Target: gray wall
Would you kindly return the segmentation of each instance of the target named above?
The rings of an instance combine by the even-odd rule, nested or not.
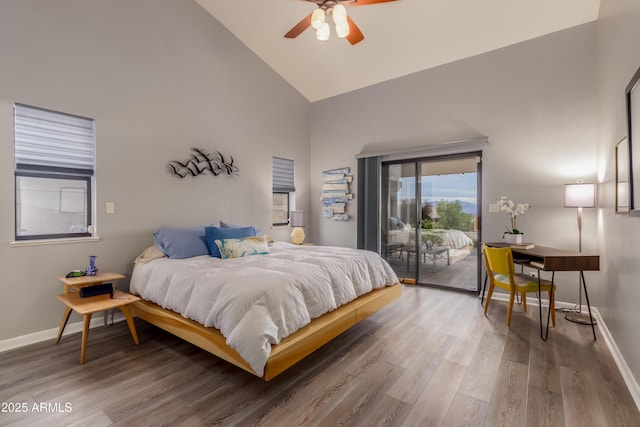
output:
[[[311,204],[314,212],[320,211],[321,170],[348,165],[355,169],[355,155],[365,149],[403,148],[487,136],[490,141],[483,154],[483,195],[482,216],[483,236],[486,241],[499,240],[510,222],[507,214],[488,214],[488,205],[504,194],[516,202],[528,202],[534,207],[518,219],[518,228],[525,232],[526,240],[542,245],[578,250],[577,210],[563,208],[564,184],[574,182],[580,177],[589,182],[596,179],[595,23],[591,23],[556,33],[312,104],[311,143]],[[354,246],[356,241],[356,222],[337,223],[315,215],[312,222],[313,240],[323,244]],[[585,210],[583,230],[583,250],[596,251],[597,209]],[[578,276],[573,273],[561,273],[557,279],[563,284],[558,291],[558,301],[578,302]],[[587,280],[596,302],[605,277],[604,273],[587,273]],[[354,214],[356,203],[351,203],[350,210]]]
[[[0,16],[0,187],[0,228],[2,279],[0,283],[0,340],[57,327],[64,307],[54,296],[63,290],[56,277],[88,265],[88,255],[97,255],[96,265],[101,269],[131,274],[133,258],[152,243],[152,231],[161,226],[216,224],[218,220],[255,225],[279,238],[288,238],[289,229],[271,230],[271,158],[275,155],[295,159],[297,170],[298,208],[309,211],[309,103],[194,2],[173,0],[58,0],[54,2],[38,0],[3,1]],[[100,242],[28,247],[9,247],[14,238],[13,207],[13,106],[17,102],[90,117],[97,122],[97,226]],[[167,173],[169,160],[188,160],[191,146],[232,155],[240,170],[239,176],[202,177],[180,180]],[[105,215],[105,202],[115,202],[115,215]]]
[[[640,299],[640,289],[637,285],[640,277],[640,218],[614,214],[615,192],[615,144],[627,135],[624,93],[626,85],[640,65],[640,3],[635,0],[602,0],[599,20],[597,24],[597,46],[598,142],[598,176],[602,183],[599,203],[602,220],[598,235],[598,246],[601,253],[606,254],[604,261],[605,276],[602,295],[598,302],[598,308],[603,315],[615,341],[636,379],[640,379],[640,340],[637,335],[640,316],[637,304]]]

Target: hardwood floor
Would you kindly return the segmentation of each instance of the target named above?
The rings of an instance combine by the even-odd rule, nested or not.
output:
[[[537,307],[531,305],[527,314],[515,307],[510,330],[505,325],[506,303],[493,300],[485,319],[479,299],[470,295],[405,285],[402,298],[340,336],[271,382],[263,381],[136,318],[140,345],[134,346],[125,322],[90,331],[86,363],[79,366],[80,334],[65,336],[57,346],[53,340],[0,354],[0,400],[3,412],[12,409],[7,405],[25,403],[27,413],[0,412],[0,425],[92,426],[223,425],[262,426],[418,426],[640,426],[640,414],[599,332],[598,341],[593,341],[590,327],[569,322],[559,315],[546,343],[540,339]]]

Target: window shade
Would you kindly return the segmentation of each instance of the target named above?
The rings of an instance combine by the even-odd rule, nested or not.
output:
[[[94,123],[92,119],[60,113],[19,104],[15,104],[15,158],[16,170],[42,170],[61,169],[78,173],[93,175],[94,169],[95,147],[95,140]]]
[[[273,157],[272,175],[273,177],[273,192],[295,192],[294,167],[294,161],[292,160],[275,157]]]

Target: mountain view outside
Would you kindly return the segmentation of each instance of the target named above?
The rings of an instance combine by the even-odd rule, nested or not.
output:
[[[473,173],[421,176],[421,196],[422,218],[421,228],[427,229],[436,228],[457,229],[463,231],[472,231],[476,227],[475,220],[477,213],[477,173]],[[415,180],[411,178],[401,178],[401,187],[399,196],[401,203],[402,217],[408,219],[410,223],[415,223]]]

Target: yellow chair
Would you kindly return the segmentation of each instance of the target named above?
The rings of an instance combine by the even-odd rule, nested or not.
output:
[[[483,244],[483,254],[489,282],[489,288],[484,309],[484,314],[486,315],[495,285],[510,292],[507,318],[507,326],[510,326],[514,300],[517,292],[521,294],[524,312],[526,312],[526,293],[538,292],[538,279],[521,273],[515,273],[512,252],[510,247],[500,248],[495,248],[489,247]],[[555,326],[555,299],[554,295],[555,287],[549,280],[540,279],[540,290],[548,292],[550,304],[550,310],[552,325]]]

